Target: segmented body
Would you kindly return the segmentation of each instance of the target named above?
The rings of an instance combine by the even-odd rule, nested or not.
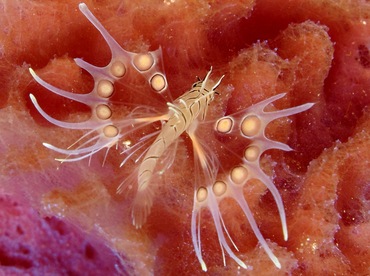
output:
[[[172,103],[167,103],[169,110],[169,119],[164,125],[160,133],[149,148],[142,161],[139,167],[138,176],[138,190],[134,202],[132,214],[133,222],[137,229],[141,227],[150,211],[152,202],[151,200],[152,194],[149,185],[157,163],[163,154],[173,142],[177,140],[199,117],[203,121],[207,112],[207,108],[209,104],[214,98],[215,90],[220,83],[222,78],[212,87],[209,78],[211,71],[210,69],[204,80],[196,82],[193,86],[191,90],[185,93]]]
[[[233,114],[211,121],[215,134],[239,138],[243,139],[244,152],[236,153],[225,144],[219,147],[239,158],[239,162],[228,172],[220,171],[220,160],[216,153],[209,148],[205,139],[197,136],[198,122],[206,119],[208,106],[212,101],[222,77],[214,84],[210,79],[210,70],[204,80],[200,80],[192,85],[191,89],[173,102],[169,101],[170,97],[166,78],[161,68],[161,49],[154,51],[140,54],[129,52],[121,48],[89,10],[85,4],[79,4],[80,10],[99,31],[107,42],[112,54],[111,60],[106,67],[97,67],[79,59],[75,59],[77,65],[84,69],[93,76],[95,83],[93,90],[87,94],[76,94],[65,91],[46,83],[30,68],[30,73],[38,83],[53,93],[90,106],[92,111],[92,117],[85,122],[71,123],[56,120],[43,111],[32,94],[31,99],[36,108],[44,118],[53,124],[63,128],[88,130],[85,134],[67,149],[62,149],[44,142],[45,147],[68,156],[57,160],[64,162],[78,161],[87,158],[104,149],[108,150],[113,147],[119,147],[125,157],[120,165],[123,166],[136,155],[139,166],[118,188],[118,192],[123,192],[127,182],[138,188],[133,202],[132,215],[133,224],[139,229],[145,222],[153,203],[152,181],[153,175],[162,173],[158,168],[159,159],[166,169],[174,162],[176,151],[167,156],[170,145],[177,143],[179,136],[185,133],[190,137],[193,147],[195,177],[194,182],[194,201],[191,222],[191,234],[195,252],[203,270],[207,270],[201,251],[201,241],[200,218],[202,209],[208,209],[211,213],[223,255],[224,265],[226,265],[224,251],[242,267],[246,268],[245,264],[231,249],[227,240],[237,249],[227,230],[219,208],[220,201],[228,197],[234,199],[242,210],[259,242],[275,266],[281,268],[280,262],[269,247],[261,233],[245,198],[243,188],[251,179],[256,179],[263,183],[273,196],[279,212],[284,240],[288,239],[285,211],[281,197],[271,178],[260,168],[260,159],[263,153],[269,149],[292,150],[287,144],[268,139],[265,135],[265,129],[270,122],[279,118],[296,114],[311,108],[313,104],[309,103],[287,109],[265,112],[265,108],[286,94],[279,94]],[[115,83],[127,77],[128,81],[132,78],[144,78],[154,93],[165,96],[168,108],[166,113],[152,114],[153,109],[143,106],[136,106],[126,118],[114,119],[110,101],[115,91]],[[155,122],[161,122],[162,129],[145,135],[137,142],[132,144],[130,138],[132,133]]]
[[[203,120],[206,114],[207,108],[209,104],[213,99],[216,87],[217,87],[221,80],[213,87],[209,90],[205,87],[209,87],[209,76],[211,72],[210,70],[205,79],[194,84],[191,90],[187,92],[176,100],[174,104],[168,103],[170,115],[162,130],[145,155],[139,168],[138,183],[138,192],[142,191],[146,189],[149,183],[157,161],[171,144],[182,134],[186,131],[189,127],[200,115]]]

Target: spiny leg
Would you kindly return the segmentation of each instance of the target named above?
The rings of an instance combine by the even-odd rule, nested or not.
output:
[[[76,156],[68,161],[77,161],[85,158],[89,158],[95,153],[105,148],[109,150],[112,146],[116,146],[119,140],[124,138],[134,125],[143,125],[153,122],[154,117],[161,121],[161,117],[152,116],[152,118],[132,116],[120,119],[113,119],[114,115],[111,104],[112,96],[116,93],[114,83],[131,74],[135,73],[144,77],[154,92],[166,96],[167,94],[167,82],[165,76],[161,71],[162,61],[162,56],[161,49],[145,53],[135,53],[129,52],[123,49],[106,30],[93,14],[89,10],[85,4],[81,3],[78,8],[97,29],[105,39],[111,51],[111,60],[106,67],[97,67],[79,58],[75,59],[76,64],[90,73],[94,80],[94,86],[91,92],[86,94],[77,94],[66,91],[56,87],[46,82],[39,77],[31,67],[29,70],[31,75],[39,84],[51,92],[58,95],[84,104],[90,107],[92,111],[92,115],[87,121],[76,123],[63,122],[55,119],[48,115],[40,106],[34,96],[30,94],[32,102],[41,115],[51,123],[57,126],[69,129],[87,130],[87,132],[67,149],[61,149],[47,143],[43,144],[50,149],[67,155],[68,157],[57,159],[64,162],[71,156]],[[130,103],[120,103],[128,105]]]
[[[216,197],[223,197],[227,192],[226,186],[222,181],[217,181],[211,186],[202,186],[195,190],[194,197],[194,203],[192,215],[191,230],[192,240],[196,255],[201,265],[203,271],[207,271],[207,267],[203,259],[201,252],[201,236],[200,232],[201,212],[201,208],[207,208],[210,210],[216,230],[222,253],[223,264],[226,266],[226,262],[224,252],[225,249],[230,257],[242,267],[246,269],[247,267],[245,263],[239,258],[236,255],[230,247],[224,234],[225,231],[227,237],[237,251],[238,250],[227,229],[223,221],[221,213],[219,209],[219,199]]]
[[[276,203],[281,221],[284,240],[288,240],[288,236],[284,206],[280,195],[271,178],[264,173],[260,166],[260,158],[264,151],[271,149],[278,149],[288,151],[292,149],[289,146],[283,143],[268,139],[265,135],[265,128],[272,121],[279,118],[296,114],[311,108],[314,104],[310,103],[299,106],[277,111],[269,112],[264,111],[265,107],[275,101],[283,97],[286,94],[279,94],[239,112],[231,115],[220,118],[214,125],[216,132],[226,135],[236,135],[241,136],[251,141],[244,151],[241,164],[238,165],[231,169],[227,175],[220,175],[218,179],[207,181],[207,185],[198,185],[194,193],[194,203],[192,217],[191,235],[196,255],[204,271],[208,270],[201,254],[200,219],[201,209],[205,208],[209,209],[212,215],[223,254],[224,250],[241,266],[246,268],[245,264],[232,252],[225,239],[224,232],[229,236],[229,240],[234,244],[230,237],[221,217],[219,208],[219,204],[224,198],[229,197],[234,199],[238,204],[249,222],[254,233],[262,247],[277,268],[281,268],[281,265],[277,257],[272,252],[263,236],[243,195],[243,187],[252,179],[257,179],[261,181],[272,194]],[[206,155],[195,147],[195,151],[199,159]]]
[[[313,103],[308,103],[298,106],[286,109],[269,112],[265,112],[264,110],[268,105],[285,96],[285,93],[281,93],[258,103],[246,109],[231,115],[220,118],[215,125],[215,131],[227,135],[238,135],[248,139],[252,142],[245,148],[243,159],[244,163],[249,169],[252,178],[258,179],[265,184],[272,194],[277,205],[282,225],[284,240],[288,240],[288,237],[284,206],[279,192],[271,180],[263,171],[260,166],[260,158],[262,153],[270,149],[278,149],[286,151],[293,150],[287,145],[280,142],[268,139],[265,134],[265,129],[270,122],[279,118],[289,116],[306,111],[313,106]]]
[[[226,238],[224,232],[235,248],[237,249],[228,232],[222,218],[218,205],[218,200],[214,195],[216,194],[222,197],[227,192],[226,187],[222,182],[216,180],[219,167],[218,160],[214,153],[207,147],[206,143],[195,134],[196,129],[191,127],[188,133],[193,143],[195,171],[196,178],[195,183],[196,189],[194,195],[194,203],[192,215],[191,230],[192,240],[196,255],[201,265],[203,271],[207,271],[207,267],[202,257],[201,250],[200,223],[201,217],[201,209],[207,207],[210,211],[212,215],[221,249],[224,265],[226,265],[224,250],[243,268],[247,268],[244,262],[239,259],[229,246]],[[206,186],[201,185],[201,183],[209,183],[212,185]]]

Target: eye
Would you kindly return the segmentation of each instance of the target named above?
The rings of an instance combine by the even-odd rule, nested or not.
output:
[[[200,83],[202,82],[200,81],[195,82],[192,86],[192,88],[194,88]]]

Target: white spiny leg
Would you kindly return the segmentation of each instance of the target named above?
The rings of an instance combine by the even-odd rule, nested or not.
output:
[[[243,189],[234,187],[233,185],[230,185],[230,187],[233,191],[233,196],[232,196],[238,203],[246,217],[255,235],[262,247],[265,251],[276,267],[280,269],[281,265],[278,259],[273,253],[269,247],[267,243],[259,229],[252,213],[244,197],[243,193]],[[285,218],[285,212],[284,212],[283,217],[284,217],[283,228],[286,227]],[[284,207],[282,210],[284,211]],[[286,228],[285,231],[286,233]]]
[[[87,121],[75,123],[63,122],[53,118],[43,111],[36,99],[31,93],[30,97],[32,102],[41,115],[47,120],[54,125],[68,129],[81,130],[87,130],[87,132],[67,149],[61,149],[47,143],[43,143],[47,148],[67,155],[67,158],[59,158],[56,160],[65,161],[77,161],[85,158],[89,158],[98,151],[105,149],[107,153],[111,147],[117,146],[119,141],[132,132],[134,128],[139,128],[156,121],[163,119],[163,114],[155,114],[139,116],[134,110],[145,109],[138,106],[134,107],[132,114],[122,118],[114,118],[112,107],[112,103],[130,106],[130,104],[122,102],[116,103],[112,100],[113,95],[120,92],[116,91],[115,82],[119,81],[128,75],[128,79],[135,78],[145,78],[151,91],[166,96],[167,90],[167,81],[161,69],[162,65],[162,54],[161,49],[145,53],[135,53],[124,50],[107,31],[94,15],[90,11],[84,3],[80,3],[79,9],[101,34],[110,48],[111,54],[111,59],[107,66],[99,67],[91,64],[79,58],[75,59],[76,65],[90,73],[94,80],[94,87],[89,93],[83,94],[69,92],[54,86],[41,79],[31,67],[29,70],[35,81],[50,92],[60,96],[86,105],[90,107],[92,112],[91,116]],[[68,158],[71,156],[77,156],[74,158]]]
[[[272,194],[278,209],[281,222],[284,240],[288,240],[286,217],[283,202],[278,190],[272,181],[271,177],[267,176],[260,166],[260,158],[265,151],[271,149],[278,149],[286,151],[292,150],[289,146],[283,143],[268,139],[265,135],[265,129],[270,122],[279,118],[296,114],[311,108],[313,104],[309,103],[287,109],[270,112],[264,112],[266,106],[283,97],[286,94],[279,94],[238,112],[221,118],[214,125],[215,131],[222,135],[241,136],[250,141],[242,154],[242,163],[232,168],[224,181],[216,180],[217,173],[214,175],[213,186],[208,183],[212,183],[211,179],[206,179],[207,186],[202,186],[195,190],[194,203],[192,218],[192,238],[196,255],[201,265],[202,269],[206,271],[207,267],[202,257],[201,251],[200,220],[196,220],[199,215],[202,208],[207,208],[210,210],[222,250],[224,256],[224,249],[232,259],[234,259],[241,267],[246,268],[245,264],[234,254],[226,241],[224,233],[228,235],[229,239],[237,250],[236,246],[230,237],[220,214],[219,203],[226,197],[231,197],[237,202],[247,219],[256,237],[268,256],[277,268],[281,269],[281,264],[268,245],[262,234],[244,197],[243,188],[249,180],[254,179],[260,180]],[[204,153],[201,140],[194,139],[195,135],[189,134],[192,139],[195,152],[200,164],[207,163],[205,158],[206,154]],[[221,175],[221,179],[226,177]],[[229,151],[234,153],[230,148]]]
[[[203,270],[206,272],[207,268],[201,254],[200,223],[200,212],[203,207],[207,207],[212,215],[216,230],[222,253],[224,265],[226,265],[224,250],[228,253],[228,255],[238,263],[241,267],[246,268],[245,263],[238,258],[230,247],[225,236],[224,231],[236,249],[236,244],[232,241],[224,223],[218,206],[219,200],[228,193],[226,184],[221,181],[215,181],[218,169],[218,160],[206,144],[195,135],[195,129],[190,128],[188,132],[193,144],[196,172],[200,173],[202,177],[197,177],[196,184],[198,187],[195,191],[191,230],[193,243],[196,255],[200,263]],[[199,185],[202,180],[209,184],[207,187]],[[197,216],[199,216],[199,220],[197,224]]]

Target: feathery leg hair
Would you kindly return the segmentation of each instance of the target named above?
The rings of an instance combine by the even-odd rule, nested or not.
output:
[[[47,143],[42,143],[46,147],[67,157],[55,159],[62,162],[73,162],[88,158],[106,148],[106,155],[112,146],[120,147],[124,156],[121,166],[134,157],[135,163],[139,163],[138,168],[118,187],[117,192],[122,192],[127,185],[134,185],[137,189],[132,208],[132,222],[136,228],[140,228],[145,222],[153,204],[152,176],[156,174],[161,174],[174,162],[179,136],[185,133],[190,137],[193,146],[195,170],[195,180],[194,202],[191,220],[191,234],[196,256],[201,264],[201,268],[206,272],[207,268],[201,253],[201,237],[200,232],[201,210],[205,208],[209,209],[213,219],[222,253],[224,265],[226,265],[225,252],[242,267],[246,268],[245,263],[234,253],[227,240],[237,249],[236,245],[229,234],[220,212],[219,205],[224,198],[231,197],[236,201],[242,210],[259,242],[275,266],[280,268],[281,264],[269,247],[261,233],[250,209],[243,195],[243,188],[250,179],[259,179],[272,194],[279,212],[284,240],[288,239],[285,211],[281,197],[271,178],[264,173],[260,166],[260,156],[268,149],[292,150],[288,145],[268,139],[265,135],[265,129],[270,122],[279,118],[296,114],[311,108],[313,104],[309,103],[287,109],[270,112],[264,112],[265,107],[286,95],[279,94],[238,112],[221,118],[214,122],[214,131],[219,134],[240,136],[251,141],[240,156],[240,162],[225,175],[220,173],[222,165],[217,155],[208,146],[205,140],[197,135],[197,129],[206,118],[208,106],[213,100],[223,76],[215,83],[210,80],[212,68],[203,80],[199,79],[192,85],[191,89],[173,101],[169,93],[165,74],[161,71],[162,61],[161,49],[145,53],[134,53],[124,50],[105,29],[84,3],[80,3],[79,9],[101,34],[107,43],[112,53],[111,60],[106,67],[98,67],[79,59],[75,59],[76,64],[91,74],[94,80],[94,87],[89,94],[75,94],[55,87],[43,80],[30,67],[30,72],[36,82],[54,94],[91,106],[92,115],[87,121],[76,123],[63,122],[50,117],[39,105],[34,95],[30,94],[32,102],[41,115],[52,124],[67,129],[87,130],[85,134],[67,149],[59,148]],[[124,118],[114,119],[111,105],[112,97],[115,92],[115,83],[127,77],[129,79],[134,76],[144,78],[155,93],[162,95],[167,102],[167,112],[159,112],[152,106],[137,106]],[[157,121],[161,122],[159,130],[145,135],[134,144],[131,144],[130,135],[134,132]]]

